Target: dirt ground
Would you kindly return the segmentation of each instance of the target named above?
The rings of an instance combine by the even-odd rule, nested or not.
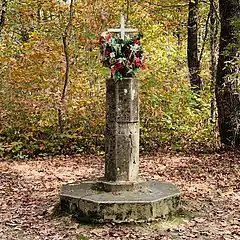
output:
[[[150,179],[173,182],[177,184],[182,194],[182,213],[169,219],[153,223],[137,224],[108,224],[90,225],[79,223],[70,216],[53,216],[54,208],[58,202],[60,186],[64,183],[78,180],[95,179],[103,175],[103,158],[74,156],[69,157],[63,156],[21,161],[0,160],[0,240],[59,240],[66,239],[71,240],[106,239],[114,239],[118,240],[131,239],[143,240],[148,239],[160,239],[164,240],[171,239],[195,239],[218,240],[229,240],[240,239],[240,156],[229,153],[206,155],[176,155],[159,153],[154,156],[145,156],[141,158],[141,176]]]

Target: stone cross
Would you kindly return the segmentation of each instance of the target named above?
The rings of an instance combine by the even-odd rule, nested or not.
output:
[[[119,33],[121,33],[121,38],[123,41],[125,37],[125,33],[133,33],[138,31],[138,29],[130,28],[125,28],[125,19],[123,15],[121,17],[121,25],[120,29],[108,29],[108,32]]]
[[[126,190],[126,185],[138,183],[139,161],[139,80],[135,78],[124,78],[120,81],[116,81],[112,78],[106,80],[106,118],[105,141],[105,150],[106,154],[105,161],[105,189],[114,190],[118,188],[118,183],[122,182],[122,187]],[[124,16],[121,16],[121,29],[108,29],[109,32],[121,33],[121,40],[122,38],[124,41],[125,33],[131,33],[139,31],[133,28],[125,28],[125,23]]]
[[[174,184],[155,181],[148,181],[140,180],[138,176],[139,170],[139,80],[136,78],[126,78],[117,81],[112,78],[106,80],[106,118],[105,141],[105,177],[94,181],[77,182],[63,185],[60,193],[61,209],[72,214],[81,221],[106,222],[112,221],[114,222],[151,221],[175,213],[178,209],[180,205],[180,192]],[[125,32],[135,32],[137,29],[124,29],[124,17],[121,18],[121,29],[109,29],[109,32],[121,32],[121,38],[124,39]]]

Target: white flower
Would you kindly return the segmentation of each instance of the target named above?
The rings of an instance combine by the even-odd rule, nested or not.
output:
[[[132,51],[135,52],[139,51],[140,50],[140,46],[137,44],[133,45],[130,45]]]
[[[110,58],[115,58],[115,53],[113,52],[110,53]]]

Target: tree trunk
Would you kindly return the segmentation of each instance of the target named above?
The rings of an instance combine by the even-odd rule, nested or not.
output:
[[[1,10],[0,21],[0,34],[5,24],[5,18],[7,7],[8,0],[2,0]]]
[[[63,122],[63,113],[62,111],[65,99],[67,88],[69,80],[70,66],[70,59],[69,52],[68,41],[67,43],[69,37],[70,31],[72,27],[74,6],[74,0],[70,0],[69,15],[69,19],[64,31],[64,33],[62,37],[64,54],[65,56],[65,63],[66,68],[64,76],[64,84],[61,96],[60,105],[58,109],[58,120],[59,124],[60,132],[63,133],[63,127],[64,129]]]
[[[216,4],[215,4],[214,0],[211,1],[210,10],[210,50],[211,62],[210,69],[211,77],[210,90],[212,94],[211,105],[211,121],[214,122],[215,120],[216,103],[214,94],[216,81],[217,66],[218,46],[218,40],[219,26],[219,22],[216,16],[217,12]]]
[[[191,86],[194,90],[198,92],[202,87],[202,83],[201,79],[199,75],[199,69],[198,48],[198,0],[195,0],[194,2],[190,0],[189,2],[188,23],[188,38],[187,51],[188,65],[190,76],[190,80]]]
[[[216,90],[215,88],[218,111],[218,118],[219,130],[222,143],[229,147],[239,147],[240,143],[240,95],[238,79],[239,77],[239,51],[240,41],[239,36],[240,28],[239,21],[237,25],[235,21],[240,19],[240,4],[239,0],[219,0],[219,6],[221,22],[221,29],[219,51],[219,56],[217,73],[216,84]]]

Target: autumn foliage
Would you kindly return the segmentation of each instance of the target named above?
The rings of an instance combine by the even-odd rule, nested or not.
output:
[[[98,42],[100,34],[109,28],[119,26],[119,20],[123,10],[127,14],[132,26],[137,27],[144,35],[142,42],[146,58],[147,70],[142,72],[138,76],[141,81],[141,149],[146,151],[160,149],[187,150],[196,149],[205,150],[214,148],[218,144],[215,128],[214,120],[210,119],[210,105],[212,96],[209,90],[210,79],[207,60],[203,66],[204,70],[202,76],[205,82],[205,90],[197,96],[191,91],[189,84],[186,57],[186,12],[185,1],[162,1],[165,6],[170,4],[182,6],[175,8],[163,7],[143,1],[133,1],[127,13],[126,2],[121,0],[113,1],[92,0],[86,1],[73,1],[73,16],[71,24],[67,30],[67,45],[70,62],[69,77],[64,101],[61,101],[65,78],[66,68],[66,58],[62,39],[69,21],[69,4],[64,1],[52,0],[48,1],[40,0],[21,0],[8,2],[5,23],[0,35],[0,74],[1,78],[0,87],[0,156],[16,156],[20,158],[36,155],[67,153],[93,153],[102,154],[104,147],[105,97],[105,79],[109,76],[110,70],[101,66]],[[60,131],[58,109],[62,110],[63,131]],[[207,52],[203,57],[208,58]]]

